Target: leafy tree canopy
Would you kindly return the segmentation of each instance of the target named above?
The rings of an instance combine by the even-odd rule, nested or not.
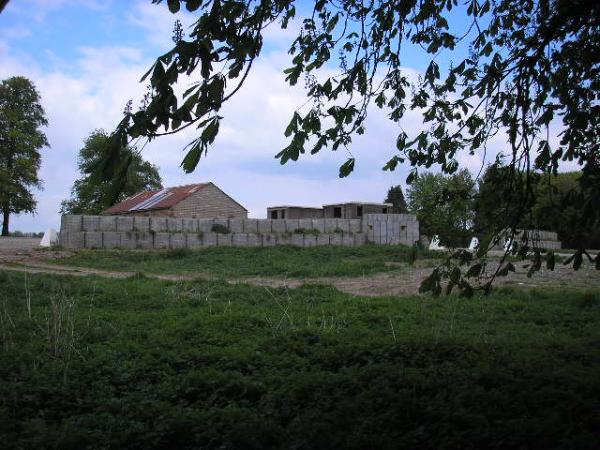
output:
[[[483,175],[478,181],[478,188],[473,202],[474,214],[474,227],[473,231],[481,237],[487,234],[497,234],[510,224],[522,229],[537,227],[532,220],[531,210],[535,202],[536,185],[540,177],[540,173],[516,170],[512,167],[503,164],[501,159],[487,167]]]
[[[441,174],[426,173],[420,174],[414,179],[407,192],[409,211],[417,216],[420,224],[420,232],[431,238],[434,235],[439,235],[442,242],[454,246],[460,246],[465,245],[470,237],[473,217],[472,206],[472,200],[474,192],[474,183],[468,170],[464,169],[452,175],[448,176]]]
[[[3,219],[2,230],[2,235],[6,237],[9,233],[9,220],[11,214],[24,212],[33,213],[36,209],[36,202],[31,191],[35,188],[41,189],[42,183],[38,176],[41,160],[40,149],[48,145],[47,138],[40,128],[48,124],[44,110],[40,103],[40,97],[33,83],[25,77],[13,77],[0,82],[0,207]]]
[[[136,112],[129,111],[118,128],[118,138],[154,137],[193,126],[199,130],[181,166],[191,172],[217,136],[221,120],[220,109],[239,90],[263,48],[265,30],[271,27],[285,28],[297,14],[302,14],[300,32],[290,46],[291,65],[285,72],[286,80],[293,86],[303,75],[307,85],[308,106],[295,112],[285,132],[290,144],[277,155],[282,163],[298,159],[301,154],[348,146],[354,135],[363,133],[370,103],[386,111],[390,120],[400,123],[407,110],[419,110],[429,127],[412,135],[401,128],[396,141],[397,151],[384,168],[392,170],[404,160],[417,167],[438,164],[444,172],[454,172],[459,167],[455,156],[459,150],[482,151],[489,136],[505,130],[513,163],[548,171],[556,170],[559,160],[576,160],[582,164],[597,164],[600,117],[597,113],[600,82],[598,62],[600,55],[600,4],[595,0],[473,0],[373,1],[351,0],[302,2],[291,0],[167,0],[169,10],[176,14],[183,6],[198,17],[187,38],[176,26],[173,49],[161,56],[143,78],[151,83],[151,97],[145,107]],[[431,59],[422,77],[415,82],[403,68],[405,49],[419,47]],[[545,135],[551,125],[562,128],[561,142],[554,147]],[[193,84],[180,96],[175,94],[174,85],[191,77]],[[325,65],[340,67],[336,76],[320,76]],[[351,172],[355,162],[351,157],[339,172],[343,177]],[[453,62],[447,67],[440,66],[441,53],[448,54]],[[464,28],[449,26],[464,15],[468,19]]]
[[[395,210],[399,213],[404,213],[408,212],[407,206],[403,191],[401,185],[396,185],[398,186],[393,186],[389,189],[385,200],[383,201],[386,203],[390,203],[394,206]]]
[[[589,190],[582,191],[579,181],[582,176],[580,172],[557,173],[557,176],[544,176],[540,178],[536,186],[535,202],[532,208],[532,221],[541,229],[556,231],[559,239],[565,248],[579,249],[584,248],[600,248],[600,221],[592,222],[579,220],[580,215],[577,206],[581,203],[574,199],[581,195],[585,197],[589,195]],[[598,203],[598,197],[594,198],[586,198],[583,200]]]
[[[143,160],[139,153],[130,148],[124,149],[122,153],[128,153],[132,159],[128,162],[124,185],[120,189],[120,193],[115,202],[113,194],[115,180],[104,181],[96,176],[96,170],[99,163],[105,158],[110,146],[110,136],[103,130],[95,130],[89,135],[79,153],[78,168],[82,176],[75,181],[71,191],[71,198],[61,202],[61,214],[97,214],[111,206],[116,202],[141,191],[162,188],[161,179],[157,167],[148,162]]]
[[[349,146],[356,135],[365,133],[366,119],[372,105],[385,111],[390,120],[398,124],[395,148],[383,169],[394,170],[400,163],[412,166],[407,182],[414,181],[420,167],[438,166],[446,174],[459,170],[458,153],[463,151],[485,155],[489,139],[497,134],[506,138],[509,173],[557,172],[560,161],[576,161],[582,168],[578,211],[582,221],[594,221],[600,211],[589,199],[600,196],[600,3],[596,0],[403,0],[314,0],[310,2],[295,0],[152,0],[157,4],[166,4],[175,15],[182,7],[198,16],[187,37],[179,24],[175,28],[173,49],[160,56],[142,79],[150,83],[150,96],[140,111],[127,110],[115,133],[112,148],[102,167],[105,178],[114,176],[119,153],[133,139],[151,139],[195,126],[198,136],[187,146],[182,168],[191,173],[218,136],[223,106],[239,91],[263,49],[265,30],[274,27],[286,28],[297,15],[300,31],[290,44],[290,65],[283,76],[291,86],[302,79],[306,86],[307,103],[294,112],[284,133],[290,141],[277,155],[282,164],[325,149],[338,150]],[[421,76],[415,80],[404,67],[412,64],[406,59],[407,50],[419,49],[428,62]],[[422,114],[424,129],[404,129],[403,118],[410,109]],[[341,177],[351,174],[356,162],[352,156],[339,168]],[[187,88],[181,95],[175,88],[182,80]],[[526,202],[531,190],[527,187],[523,197]],[[504,224],[514,230],[515,222]],[[549,136],[558,135],[557,143]]]

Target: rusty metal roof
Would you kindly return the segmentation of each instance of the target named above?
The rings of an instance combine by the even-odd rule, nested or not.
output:
[[[107,209],[101,214],[110,214],[154,210],[167,209],[179,203],[195,192],[206,187],[210,183],[199,183],[181,186],[171,187],[158,190],[146,191],[138,193]]]

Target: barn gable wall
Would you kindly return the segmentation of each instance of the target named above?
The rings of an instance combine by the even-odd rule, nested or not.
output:
[[[247,211],[240,205],[213,184],[209,183],[208,185],[194,193],[170,209],[171,216],[176,217],[201,218],[247,218]]]

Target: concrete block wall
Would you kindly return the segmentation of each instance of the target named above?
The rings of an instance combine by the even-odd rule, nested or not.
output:
[[[361,219],[290,219],[280,220],[231,218],[200,219],[172,217],[103,216],[66,215],[62,217],[60,239],[60,245],[72,249],[113,249],[117,248],[132,249],[177,249],[182,248],[197,249],[214,246],[238,246],[247,247],[260,246],[291,245],[305,247],[320,245],[333,245],[354,246],[363,245],[367,243],[412,245],[419,239],[418,222],[413,215],[398,215],[374,214],[365,216]],[[230,233],[220,234],[213,231],[213,225],[222,225],[228,229]]]
[[[520,246],[526,240],[528,246],[541,249],[552,250],[557,250],[562,248],[562,242],[558,240],[557,232],[542,230],[529,229],[529,230],[516,230],[514,241]],[[497,250],[503,250],[507,239],[505,236],[501,236],[497,244],[493,248]]]

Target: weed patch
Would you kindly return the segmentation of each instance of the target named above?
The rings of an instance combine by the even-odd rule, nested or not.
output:
[[[0,299],[0,431],[3,448],[226,448],[278,449],[283,448],[551,448],[592,448],[600,437],[596,413],[600,405],[600,314],[596,292],[497,290],[488,297],[434,299],[421,297],[352,298],[328,286],[306,285],[296,289],[272,289],[211,281],[167,282],[137,276],[122,280],[33,275],[0,272],[3,281]]]

